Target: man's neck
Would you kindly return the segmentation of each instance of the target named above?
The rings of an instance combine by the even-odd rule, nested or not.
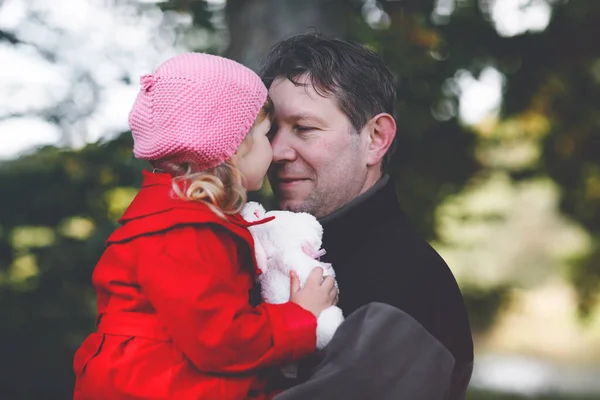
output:
[[[371,169],[367,174],[367,178],[366,179],[362,189],[358,194],[357,198],[369,191],[380,181],[384,174],[383,173],[380,165],[377,165],[375,169]]]
[[[349,210],[353,208],[362,203],[368,199],[375,193],[379,191],[389,180],[390,178],[388,174],[381,176],[380,174],[381,179],[378,180],[369,186],[368,188],[355,198],[341,207],[326,216],[319,218],[319,222],[322,224],[325,224],[334,219],[338,218]]]

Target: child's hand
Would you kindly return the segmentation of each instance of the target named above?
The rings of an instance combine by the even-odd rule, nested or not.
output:
[[[317,267],[311,271],[303,288],[301,288],[299,277],[294,271],[290,271],[291,286],[290,301],[296,303],[306,310],[312,312],[318,318],[321,312],[334,304],[337,296],[337,290],[335,286],[335,278],[332,276],[323,277],[323,268]]]

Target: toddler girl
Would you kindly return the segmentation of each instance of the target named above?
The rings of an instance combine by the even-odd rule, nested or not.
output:
[[[150,162],[154,172],[145,171],[142,188],[118,222],[122,225],[107,239],[107,247],[93,273],[93,283],[97,293],[97,330],[85,339],[73,358],[76,380],[74,399],[266,399],[265,385],[272,367],[298,360],[315,350],[317,318],[321,311],[332,305],[337,294],[332,276],[323,278],[321,269],[316,268],[302,289],[296,276],[292,276],[290,302],[278,305],[263,303],[254,307],[250,301],[258,271],[248,223],[238,214],[246,199],[246,191],[260,188],[273,155],[267,135],[270,128],[269,103],[265,86],[254,72],[231,60],[206,54],[186,53],[168,60],[152,74],[141,78],[142,87],[129,116],[136,157]]]

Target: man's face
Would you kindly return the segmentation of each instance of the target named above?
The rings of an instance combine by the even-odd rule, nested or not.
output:
[[[275,114],[272,134],[273,162],[269,170],[269,179],[280,209],[298,212],[307,212],[319,217],[323,217],[338,209],[366,190],[367,172],[366,156],[368,143],[365,134],[358,134],[352,126],[349,119],[339,108],[333,96],[323,97],[315,91],[307,76],[298,80],[304,85],[296,86],[286,78],[278,78],[271,85],[269,93],[274,105]]]

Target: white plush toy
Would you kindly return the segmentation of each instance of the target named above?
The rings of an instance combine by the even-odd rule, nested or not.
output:
[[[335,276],[334,270],[330,264],[321,262],[317,259],[325,253],[321,248],[323,229],[315,217],[307,213],[297,213],[286,211],[266,211],[258,202],[248,202],[240,213],[247,222],[253,222],[271,217],[275,217],[272,221],[250,226],[249,229],[254,239],[258,266],[262,272],[259,276],[263,301],[273,304],[280,304],[289,301],[290,289],[290,271],[295,270],[303,287],[312,269],[319,266],[323,268],[325,275]],[[317,321],[317,348],[321,349],[327,345],[344,319],[341,309],[336,306],[331,306],[320,314]]]

